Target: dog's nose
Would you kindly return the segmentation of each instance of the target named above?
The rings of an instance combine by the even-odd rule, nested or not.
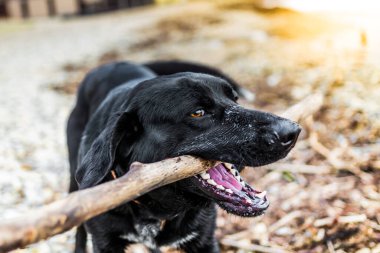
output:
[[[293,145],[296,141],[301,131],[301,127],[297,124],[291,121],[287,120],[282,120],[274,124],[273,128],[274,134],[275,135],[282,146],[289,146]]]

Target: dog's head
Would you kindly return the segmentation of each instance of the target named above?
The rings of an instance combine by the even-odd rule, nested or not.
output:
[[[185,202],[207,202],[214,201],[230,213],[242,216],[253,216],[261,214],[268,207],[269,203],[264,193],[255,190],[241,179],[239,172],[246,166],[259,166],[271,163],[285,157],[294,146],[301,129],[296,123],[269,113],[245,109],[237,104],[237,95],[228,83],[222,79],[207,75],[190,73],[181,73],[148,80],[138,85],[129,93],[127,98],[117,98],[123,100],[123,105],[117,105],[124,110],[108,119],[107,126],[98,136],[85,156],[76,176],[82,189],[101,183],[105,180],[113,168],[119,168],[125,173],[132,162],[138,161],[147,163],[182,155],[191,155],[222,162],[206,172],[191,178],[180,181],[149,193],[153,199],[173,198]]]

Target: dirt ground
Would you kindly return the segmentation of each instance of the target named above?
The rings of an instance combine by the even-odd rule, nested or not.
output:
[[[279,8],[269,11],[256,8],[247,1],[210,1],[183,4],[173,7],[148,8],[134,13],[134,18],[155,15],[150,21],[115,33],[119,38],[106,46],[99,46],[94,57],[89,58],[84,55],[55,64],[63,78],[49,81],[45,87],[64,105],[65,114],[72,104],[77,85],[88,70],[100,64],[116,60],[130,60],[140,62],[161,59],[183,59],[206,63],[218,67],[233,77],[243,86],[255,92],[256,98],[253,103],[241,102],[247,106],[279,113],[311,93],[323,93],[324,105],[316,114],[302,121],[303,132],[297,145],[287,158],[275,164],[260,168],[247,168],[242,177],[257,188],[267,191],[271,204],[266,214],[257,218],[239,218],[220,211],[217,221],[217,233],[223,252],[351,252],[370,253],[380,252],[380,105],[377,101],[380,97],[380,52],[376,45],[380,41],[376,32],[380,25],[380,18],[373,16],[326,14],[305,14]],[[72,249],[72,231],[62,236],[31,247],[29,252],[63,252]],[[21,196],[0,207],[10,209],[26,204],[27,198]],[[103,19],[110,28],[120,22],[110,14],[93,19]],[[64,190],[53,185],[47,187],[52,193],[50,200],[60,197]],[[120,12],[118,18],[131,15],[127,12]],[[55,148],[64,149],[64,141]],[[66,154],[61,151],[60,160]],[[32,172],[37,169],[26,167]],[[38,175],[45,172],[40,170]]]

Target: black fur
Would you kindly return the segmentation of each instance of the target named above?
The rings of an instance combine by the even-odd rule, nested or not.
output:
[[[118,176],[125,174],[133,161],[154,162],[170,157],[188,154],[210,159],[237,164],[240,170],[245,166],[258,166],[270,163],[285,157],[294,144],[300,130],[295,123],[271,114],[242,108],[236,104],[237,96],[230,83],[239,88],[235,82],[220,72],[210,67],[188,63],[178,66],[178,62],[162,62],[137,65],[125,61],[102,66],[89,73],[79,88],[77,103],[69,118],[67,131],[71,174],[70,192],[90,187],[112,180],[110,171],[114,170]],[[159,247],[165,245],[173,245],[182,249],[186,252],[219,253],[218,245],[214,236],[216,211],[214,199],[204,194],[189,178],[155,190],[137,199],[138,203],[130,202],[88,221],[85,225],[87,232],[92,233],[94,252],[123,252],[124,248],[133,243],[142,242],[153,252],[159,252]],[[78,230],[75,253],[85,252],[86,236],[82,225]],[[205,109],[206,115],[200,118],[194,118],[189,115],[200,108]],[[157,76],[170,73],[188,71],[207,73],[203,74],[187,72],[164,76]]]
[[[158,75],[168,75],[183,72],[191,71],[191,72],[207,74],[222,78],[227,81],[238,94],[241,97],[247,100],[252,102],[254,99],[254,94],[248,90],[240,86],[237,82],[227,75],[219,70],[215,68],[198,63],[177,60],[173,61],[155,61],[146,63],[143,65],[147,67],[151,70]]]

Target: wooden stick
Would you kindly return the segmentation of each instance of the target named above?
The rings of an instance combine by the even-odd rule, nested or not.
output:
[[[188,156],[182,156],[176,158],[168,159],[155,163],[147,164],[143,164],[136,162],[132,164],[128,173],[118,179],[99,185],[95,187],[75,192],[62,199],[45,206],[26,214],[26,216],[20,217],[0,223],[0,252],[5,252],[16,249],[63,232],[68,230],[75,226],[79,225],[89,219],[114,208],[158,187],[198,174],[214,166],[215,162],[211,162]]]
[[[197,174],[212,167],[216,162],[206,161],[189,156],[183,156],[149,164],[133,163],[128,173],[120,178],[100,185],[95,187],[79,191],[71,194],[64,198],[26,214],[25,216],[0,222],[0,253],[16,249],[66,231],[73,227],[81,224],[87,220],[136,198],[150,191],[159,187]],[[323,100],[323,96],[319,94],[309,96],[283,113],[282,116],[297,121],[316,112],[321,107]]]
[[[282,117],[290,119],[294,121],[298,121],[311,115],[312,115],[321,109],[322,106],[324,101],[324,97],[321,93],[317,93],[308,96],[299,102],[292,106],[282,113],[281,114]]]

